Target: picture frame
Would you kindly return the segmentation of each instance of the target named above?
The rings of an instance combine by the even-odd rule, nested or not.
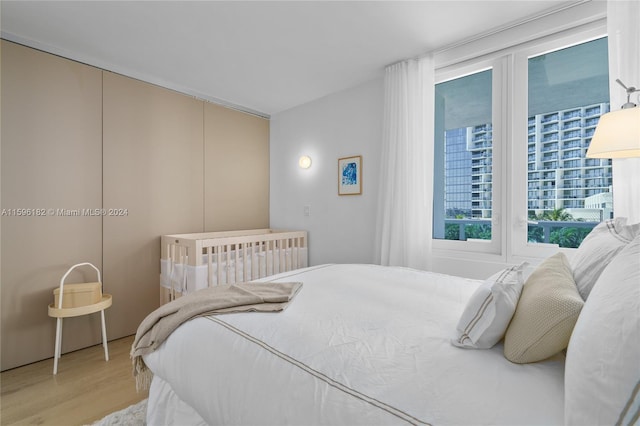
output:
[[[351,156],[338,159],[338,195],[358,195],[362,194],[362,156]]]

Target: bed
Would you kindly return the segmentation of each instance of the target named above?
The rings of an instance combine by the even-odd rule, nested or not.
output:
[[[296,269],[257,280],[274,283],[301,282],[302,287],[284,311],[277,313],[234,313],[198,317],[182,324],[157,350],[143,356],[145,365],[153,372],[147,415],[148,425],[311,424],[351,425],[400,424],[458,425],[481,424],[510,425],[603,424],[636,424],[640,410],[640,236],[620,238],[605,229],[601,236],[597,231],[583,252],[578,252],[570,261],[561,253],[548,259],[524,276],[525,265],[512,266],[482,281],[404,268],[372,265],[329,264]],[[535,330],[524,335],[535,340],[523,354],[543,359],[522,359],[519,326],[532,326],[523,316],[530,307],[541,287],[533,282],[541,279],[545,286],[564,280],[574,287],[567,299],[574,307],[565,350],[540,346],[538,341],[567,334],[567,321],[564,317],[538,338]],[[502,334],[489,348],[481,349],[490,333],[474,336],[474,329],[493,308],[490,328],[503,321],[500,304],[512,303],[516,301]],[[488,300],[501,301],[489,310],[484,302],[482,315],[463,325],[470,308],[488,288]],[[543,307],[554,303],[560,291],[546,289],[542,298]],[[498,282],[506,289],[506,296],[494,293]],[[514,283],[519,280],[521,290],[513,292]],[[542,312],[543,323],[553,312]],[[557,264],[565,270],[554,276]],[[604,245],[601,239],[616,240]],[[581,291],[589,293],[583,302]]]
[[[160,284],[161,288],[160,303],[164,304],[184,294],[220,284],[232,284],[236,282],[248,281],[308,266],[307,231],[267,229],[254,229],[201,233],[165,235],[161,237],[161,267]]]

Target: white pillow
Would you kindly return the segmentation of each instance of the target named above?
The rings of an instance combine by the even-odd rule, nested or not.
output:
[[[565,370],[565,423],[569,425],[597,425],[630,424],[629,419],[638,414],[640,399],[638,392],[640,376],[640,237],[637,237],[616,256],[601,274],[584,306],[575,326],[568,346]]]
[[[570,261],[574,279],[581,297],[586,301],[592,288],[599,276],[615,255],[640,234],[640,224],[626,225],[627,218],[615,218],[601,223],[594,228],[582,242]]]
[[[487,349],[492,347],[502,339],[516,308],[523,286],[523,270],[527,263],[523,262],[522,264],[502,270],[487,279],[472,295],[458,323],[456,338],[451,340],[453,345],[464,348]]]

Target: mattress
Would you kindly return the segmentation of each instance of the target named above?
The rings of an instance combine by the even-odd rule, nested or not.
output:
[[[275,275],[262,281],[302,281],[304,286],[284,312],[228,314],[195,319],[179,327],[157,351],[145,356],[144,361],[154,373],[147,418],[148,424],[421,424],[442,425],[455,424],[550,425],[563,423],[564,356],[560,355],[540,363],[517,365],[505,360],[501,343],[488,350],[461,349],[450,344],[457,322],[468,300],[481,281],[403,268],[368,265],[322,265]]]

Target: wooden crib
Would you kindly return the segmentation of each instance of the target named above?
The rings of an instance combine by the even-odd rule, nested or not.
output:
[[[161,248],[160,303],[164,304],[184,294],[200,289],[220,284],[232,284],[236,282],[248,281],[308,266],[307,231],[298,231],[263,229],[218,232],[169,235],[161,236]]]

